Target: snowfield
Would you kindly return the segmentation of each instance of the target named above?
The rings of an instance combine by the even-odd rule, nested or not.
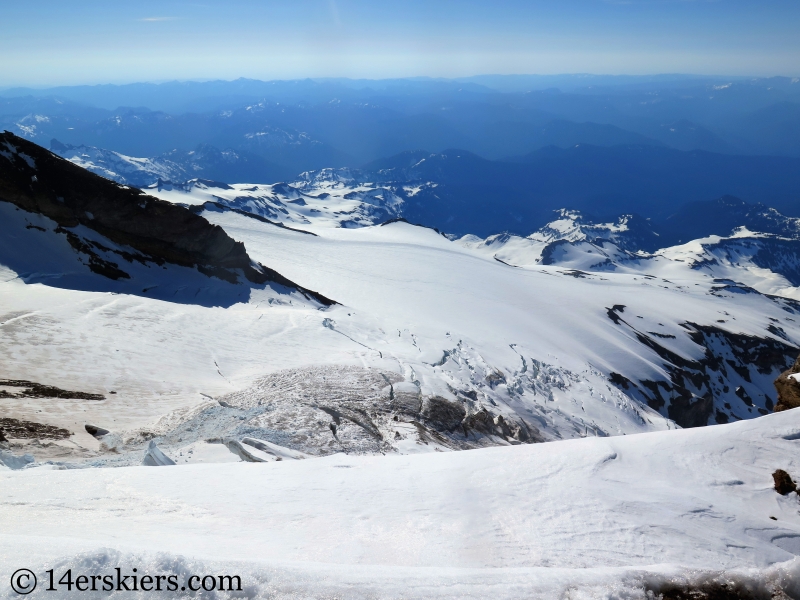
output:
[[[264,235],[271,227],[237,213],[204,213],[247,247],[255,258],[273,264],[303,286],[312,281],[325,293],[364,316],[381,315],[378,331],[397,331],[398,337],[380,334],[381,342],[397,348],[407,330],[418,356],[413,368],[426,377],[418,379],[436,393],[447,395],[446,388],[480,381],[475,372],[464,373],[464,365],[481,365],[484,378],[497,368],[504,374],[503,392],[511,390],[512,398],[492,395],[501,386],[482,386],[496,404],[514,402],[515,382],[524,390],[535,364],[555,367],[567,381],[573,373],[588,384],[583,393],[571,386],[572,408],[560,407],[563,412],[575,410],[578,423],[590,428],[594,410],[600,410],[596,401],[575,403],[584,393],[606,405],[618,405],[618,396],[607,391],[597,373],[619,373],[634,381],[656,380],[663,371],[664,350],[699,361],[707,350],[688,334],[688,322],[722,328],[707,345],[726,344],[723,330],[773,341],[786,349],[797,347],[797,324],[792,301],[763,295],[732,281],[723,281],[681,263],[671,262],[661,277],[646,270],[619,272],[598,269],[592,272],[576,271],[572,265],[541,265],[528,269],[515,269],[458,245],[431,230],[399,223],[357,230],[308,228],[320,234],[313,238],[283,229]],[[774,392],[765,368],[754,369],[755,356],[742,366],[751,370],[747,377],[731,380],[734,389],[760,381],[748,394],[766,405]],[[383,352],[374,335],[351,316],[345,320],[333,318],[335,329],[366,346]],[[737,415],[758,414],[757,405],[738,404]],[[621,434],[636,415],[624,417],[615,411]],[[734,395],[724,400],[733,406],[742,400]],[[613,315],[615,305],[620,311],[621,326]],[[722,397],[724,386],[710,382]],[[445,387],[435,382],[444,378]]]
[[[734,424],[688,430],[411,456],[335,456],[298,461],[55,471],[45,468],[0,472],[0,572],[4,578],[22,565],[43,575],[45,570],[103,573],[137,567],[141,573],[228,573],[242,576],[244,592],[235,597],[269,598],[647,598],[645,588],[657,591],[669,582],[742,581],[761,591],[781,583],[791,598],[800,591],[800,506],[796,492],[782,498],[772,488],[771,471],[781,467],[797,474],[800,412],[790,411]],[[32,597],[50,597],[38,590]]]
[[[654,599],[672,587],[747,589],[753,598],[800,598],[800,502],[795,492],[781,497],[772,487],[776,468],[799,477],[800,411],[774,413],[774,380],[800,353],[800,272],[794,238],[741,230],[649,253],[630,248],[646,226],[632,219],[592,225],[570,210],[532,236],[451,237],[396,219],[404,200],[399,190],[354,179],[342,170],[324,170],[289,184],[156,183],[148,192],[200,214],[246,247],[248,260],[226,279],[131,252],[85,224],[66,230],[43,216],[0,201],[0,424],[8,439],[0,441],[0,579],[21,568],[104,575],[117,567],[155,574],[238,574],[245,583],[241,593],[203,593],[203,597],[292,598],[555,598]],[[248,281],[236,276],[257,262],[303,287]],[[336,301],[330,307],[307,290]],[[3,586],[0,597],[17,597]]]
[[[329,308],[272,289],[236,288],[226,297],[224,284],[205,277],[205,288],[176,268],[141,267],[137,279],[115,283],[90,273],[79,260],[65,267],[98,284],[83,291],[53,287],[62,284],[33,273],[7,273],[2,280],[3,376],[104,395],[105,400],[37,402],[16,394],[2,400],[11,418],[52,424],[76,434],[67,440],[19,443],[18,449],[42,460],[82,459],[96,465],[139,464],[144,443],[154,436],[173,456],[208,437],[249,436],[317,455],[335,452],[419,452],[674,429],[678,423],[703,424],[754,417],[770,412],[774,398],[773,379],[793,361],[800,343],[799,311],[789,299],[773,297],[684,268],[669,278],[639,273],[585,272],[550,264],[518,270],[464,247],[429,229],[401,223],[355,229],[323,227],[308,229],[317,235],[278,227],[240,213],[207,211],[202,214],[245,244],[252,258],[341,303]],[[325,377],[325,368],[333,368],[333,386],[322,396],[301,392],[304,378]],[[121,440],[110,455],[82,426],[87,423],[112,431]],[[9,245],[34,244],[56,234],[36,220],[42,230],[22,228]],[[356,369],[354,384],[345,383],[344,369]],[[155,278],[140,291],[133,287],[146,276]],[[216,423],[217,431],[198,425],[207,421]],[[286,437],[303,423],[302,435]]]

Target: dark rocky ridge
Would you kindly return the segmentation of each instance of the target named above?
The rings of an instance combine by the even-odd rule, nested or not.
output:
[[[72,434],[70,431],[50,425],[34,422],[2,417],[0,420],[0,441],[7,441],[7,438],[18,439],[68,439]]]
[[[6,387],[21,388],[20,392],[15,394],[0,389],[0,398],[57,398],[72,399],[95,400],[104,400],[105,396],[98,394],[86,392],[64,390],[54,386],[45,385],[34,382],[23,380],[18,380],[0,379],[0,387]]]
[[[69,229],[82,225],[97,232],[114,243],[132,248],[158,264],[165,262],[187,267],[197,267],[202,273],[234,283],[238,282],[240,274],[253,284],[273,283],[295,289],[325,305],[333,304],[332,300],[299,286],[278,273],[251,260],[243,244],[230,238],[222,228],[180,206],[148,196],[137,189],[119,185],[74,165],[43,148],[9,132],[0,133],[0,200],[9,202],[27,211],[44,215],[57,223],[64,233],[69,234]],[[113,269],[101,261],[90,261],[90,268],[97,273],[114,279],[127,276],[124,272]],[[71,245],[81,252],[72,238],[68,235]]]

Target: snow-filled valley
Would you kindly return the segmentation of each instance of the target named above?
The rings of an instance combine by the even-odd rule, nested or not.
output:
[[[150,257],[96,223],[106,217],[81,209],[76,226],[61,226],[58,199],[50,217],[0,200],[0,429],[0,575],[20,567],[100,572],[135,563],[151,572],[239,572],[248,585],[243,597],[405,598],[436,597],[651,598],[670,585],[741,584],[765,598],[781,586],[789,597],[800,593],[800,506],[795,493],[780,497],[772,488],[772,473],[781,467],[796,475],[800,418],[796,409],[775,414],[775,380],[800,353],[800,268],[795,237],[742,229],[648,252],[638,245],[646,228],[631,217],[598,224],[566,209],[531,236],[456,237],[404,221],[402,207],[425,183],[368,181],[345,170],[328,169],[274,185],[157,181],[138,206],[144,211],[184,206],[245,247],[253,277],[236,265],[223,272]],[[34,170],[41,162],[6,144],[0,158]]]

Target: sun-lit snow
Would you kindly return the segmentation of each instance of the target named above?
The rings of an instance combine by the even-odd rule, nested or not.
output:
[[[302,174],[295,183],[261,184],[224,184],[201,180],[191,180],[183,184],[159,182],[145,189],[148,194],[171,202],[193,206],[201,205],[208,202],[219,204],[221,208],[240,210],[291,226],[364,227],[385,221],[397,216],[404,200],[391,189],[372,183],[356,181],[348,176],[347,169],[326,169],[318,172]]]
[[[497,234],[483,239],[470,234],[458,239],[458,244],[479,254],[515,267],[534,268],[540,265],[556,265],[589,271],[640,274],[671,279],[676,278],[706,283],[724,279],[736,281],[764,293],[800,300],[800,282],[794,275],[800,267],[794,247],[796,240],[758,232],[753,232],[744,227],[737,228],[730,236],[710,236],[672,247],[663,248],[653,253],[624,250],[625,241],[617,239],[616,234],[626,231],[624,220],[617,224],[585,226],[568,211],[562,211],[568,218],[558,219],[527,237],[504,234]],[[765,251],[774,255],[769,267],[761,264],[758,255]]]
[[[772,488],[771,472],[780,467],[796,473],[800,425],[796,410],[735,424],[690,430],[413,456],[336,456],[297,461],[56,471],[45,468],[0,472],[0,562],[3,574],[24,566],[42,574],[49,568],[92,574],[137,567],[141,573],[239,574],[244,590],[237,598],[398,598],[447,597],[643,599],[669,582],[698,584],[722,576],[722,581],[741,581],[766,592],[781,583],[790,595],[798,591],[800,532],[797,494],[779,496]],[[48,597],[41,589],[31,597]]]
[[[202,214],[245,244],[251,257],[341,304],[325,310],[300,299],[251,290],[224,309],[216,302],[191,302],[191,290],[182,290],[179,302],[171,302],[167,279],[147,293],[83,286],[84,292],[50,286],[46,277],[8,272],[0,286],[3,300],[3,375],[98,393],[118,392],[103,402],[59,402],[34,407],[22,397],[5,402],[14,418],[39,419],[71,430],[84,449],[95,450],[98,443],[81,429],[84,421],[116,431],[165,431],[158,423],[169,411],[206,402],[208,398],[245,389],[267,374],[316,365],[351,365],[396,374],[421,397],[435,396],[465,403],[469,410],[487,409],[512,423],[520,422],[544,439],[615,435],[676,427],[636,395],[608,382],[612,372],[632,381],[658,381],[667,378],[663,357],[638,339],[644,334],[688,361],[702,360],[708,351],[687,330],[687,322],[781,343],[800,344],[800,331],[791,306],[757,293],[747,294],[677,263],[669,278],[629,269],[618,272],[577,272],[571,266],[545,265],[519,269],[500,263],[427,229],[402,223],[354,229],[304,225],[317,236],[278,227],[238,213],[207,210]],[[732,371],[727,376],[728,395],[718,390],[738,419],[757,416],[771,395],[775,369],[745,365],[747,380]],[[375,422],[394,450],[406,451],[420,441],[402,432],[394,446],[392,423]],[[8,239],[11,244],[33,244],[44,232],[19,227],[31,241]],[[634,328],[616,324],[609,310],[618,305]],[[749,390],[755,406],[732,393],[741,386]],[[44,459],[55,454],[49,450],[32,449]],[[730,350],[708,343],[722,357]]]
[[[79,166],[104,177],[121,183],[137,185],[145,179],[181,180],[185,175],[184,168],[165,158],[141,158],[128,156],[121,153],[89,146],[68,146],[60,145],[60,148],[54,148],[62,157]]]
[[[92,272],[51,221],[4,204],[0,229],[0,378],[28,380],[104,396],[104,400],[32,399],[3,387],[4,416],[68,429],[69,439],[12,439],[0,484],[0,566],[100,570],[134,563],[156,572],[239,572],[248,586],[243,597],[450,597],[643,598],[669,581],[697,583],[722,576],[765,588],[800,579],[797,495],[780,497],[771,488],[771,472],[780,467],[795,473],[800,425],[794,411],[761,417],[772,409],[772,381],[800,345],[791,256],[784,239],[743,230],[649,253],[624,249],[631,222],[585,223],[569,211],[527,239],[506,234],[453,240],[431,229],[394,220],[404,200],[388,187],[359,180],[341,169],[305,174],[290,184],[157,183],[147,193],[191,207],[245,245],[251,258],[339,303],[327,308],[288,290],[222,282],[192,269],[125,259],[131,279],[112,282]],[[650,388],[675,391],[675,364],[698,375],[681,391],[699,405],[712,397],[705,423],[743,420],[735,424],[680,431],[673,408],[643,394]],[[403,412],[404,402],[416,416],[434,401],[457,406],[480,425],[440,432]],[[125,252],[87,228],[75,232],[108,252]],[[173,466],[140,467],[147,451],[158,458],[148,462]],[[775,270],[762,266],[766,250]]]

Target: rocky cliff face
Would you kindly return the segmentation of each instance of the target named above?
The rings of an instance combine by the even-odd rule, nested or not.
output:
[[[83,242],[71,229],[83,225],[118,245],[127,247],[158,264],[165,262],[187,267],[195,267],[204,274],[235,283],[244,280],[257,284],[274,283],[296,289],[327,305],[333,302],[317,294],[301,288],[278,273],[251,260],[243,244],[230,238],[224,230],[182,207],[146,195],[139,190],[118,184],[91,173],[20,137],[4,131],[0,136],[0,201],[9,202],[29,212],[41,214],[56,222],[75,250],[89,255],[89,266],[96,273],[114,279],[128,275],[116,265],[92,255],[92,245]]]
[[[778,412],[800,407],[800,382],[792,376],[800,373],[800,356],[793,366],[781,374],[774,383],[778,393],[778,401],[775,406],[775,412]]]

